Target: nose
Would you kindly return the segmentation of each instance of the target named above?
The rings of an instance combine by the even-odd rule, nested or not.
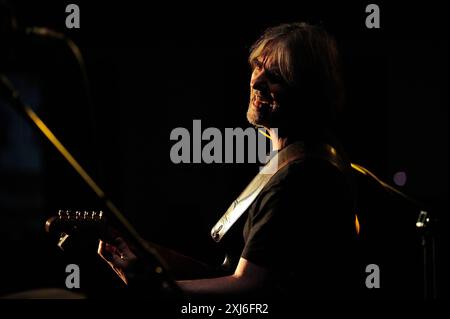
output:
[[[266,76],[264,68],[255,68],[253,71],[250,84],[253,89],[255,90],[262,91],[268,87],[267,79]]]

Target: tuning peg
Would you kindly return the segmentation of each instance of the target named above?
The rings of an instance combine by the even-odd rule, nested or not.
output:
[[[92,220],[97,221],[101,220],[102,216],[102,212],[93,211],[92,210],[91,215]]]

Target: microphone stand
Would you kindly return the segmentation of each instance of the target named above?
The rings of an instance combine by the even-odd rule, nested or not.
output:
[[[434,226],[430,217],[430,215],[427,211],[421,210],[418,217],[416,224],[416,228],[419,229],[421,237],[422,254],[423,262],[423,285],[424,299],[437,299],[436,258],[436,252],[435,239],[433,235],[432,227]]]
[[[389,193],[399,196],[419,209],[419,215],[415,225],[420,234],[421,241],[423,268],[423,295],[424,299],[437,299],[437,289],[436,266],[436,251],[435,240],[433,232],[434,220],[428,210],[425,210],[426,205],[423,203],[405,194],[399,190],[383,181],[370,171],[359,165],[352,163],[352,168],[360,173],[369,177],[376,181],[384,189]]]
[[[52,132],[49,128],[32,109],[21,100],[20,95],[6,76],[0,74],[0,96],[8,100],[13,108],[27,119],[31,124],[40,134],[43,139],[49,142],[54,148],[76,172],[96,195],[111,215],[125,231],[128,238],[139,248],[144,252],[146,261],[150,262],[151,267],[150,274],[159,286],[159,290],[154,293],[153,297],[160,298],[161,294],[165,297],[181,295],[181,291],[164,267],[164,262],[153,245],[143,239],[137,231],[100,187],[67,149]],[[153,287],[146,287],[146,292],[151,291]],[[141,282],[136,285],[144,289]]]

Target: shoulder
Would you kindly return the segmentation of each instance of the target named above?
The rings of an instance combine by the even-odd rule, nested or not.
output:
[[[329,162],[321,159],[306,159],[304,160],[294,161],[279,170],[270,180],[265,186],[252,206],[251,215],[255,216],[269,212],[281,211],[293,211],[310,209],[326,211],[332,208],[328,205],[335,205],[337,210],[342,205],[348,206],[351,201],[352,192],[345,174]]]
[[[303,159],[301,160],[297,160],[290,163],[279,170],[269,181],[266,186],[266,190],[273,189],[283,189],[291,185],[295,185],[297,186],[302,184],[314,182],[315,183],[327,181],[329,182],[342,180],[344,176],[340,169],[324,159]]]

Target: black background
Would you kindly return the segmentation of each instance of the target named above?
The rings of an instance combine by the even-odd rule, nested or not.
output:
[[[135,1],[113,3],[105,1],[77,1],[81,12],[81,29],[66,29],[65,24],[67,1],[13,1],[19,27],[44,26],[65,33],[79,45],[86,63],[93,103],[86,98],[78,67],[68,48],[59,40],[19,37],[2,43],[1,71],[10,76],[23,95],[111,197],[144,237],[202,259],[215,262],[222,256],[209,237],[209,230],[258,169],[256,164],[173,164],[168,154],[173,143],[168,139],[172,129],[183,126],[192,132],[192,120],[201,119],[203,128],[248,127],[245,116],[248,97],[250,71],[247,61],[249,47],[265,28],[284,22],[305,21],[323,24],[336,38],[341,51],[344,66],[347,100],[339,135],[353,162],[363,165],[392,185],[395,172],[406,171],[408,182],[400,190],[426,203],[439,221],[436,232],[437,238],[438,296],[448,297],[448,16],[446,2],[390,4],[378,1],[381,11],[381,29],[366,29],[366,2],[333,1],[260,3],[250,4],[221,2],[176,4],[169,2],[159,5]],[[95,246],[87,245],[81,255],[60,252],[43,230],[44,221],[59,209],[102,209],[92,193],[56,153],[34,136],[27,136],[27,126],[2,103],[0,107],[1,125],[0,155],[7,159],[20,142],[40,145],[26,149],[11,161],[1,162],[1,233],[7,261],[1,261],[1,293],[40,287],[64,287],[65,265],[70,262],[82,265],[82,287],[88,290],[113,285],[111,272],[95,257]],[[420,251],[419,242],[413,233],[417,211],[407,208],[402,214],[388,204],[376,219],[395,226],[400,244],[392,243],[393,237],[382,237],[381,247]],[[386,294],[390,297],[421,297],[420,261],[419,257],[398,267],[404,271],[401,289]],[[20,163],[36,156],[41,160],[34,170],[28,170]],[[18,130],[24,134],[10,138]]]

